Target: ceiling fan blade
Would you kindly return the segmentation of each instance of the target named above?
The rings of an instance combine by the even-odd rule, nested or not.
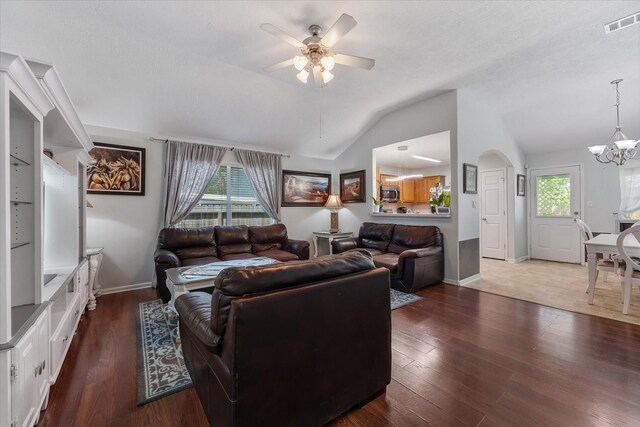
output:
[[[260,25],[260,29],[264,30],[274,36],[279,38],[288,43],[296,47],[300,48],[304,46],[302,42],[299,41],[293,37],[277,27],[269,23],[264,24]]]
[[[277,70],[283,68],[293,65],[294,61],[293,59],[288,59],[290,60],[283,61],[279,63],[266,67],[263,68],[264,71],[269,73]]]
[[[328,47],[332,46],[337,42],[346,34],[357,25],[356,20],[351,16],[346,14],[342,14],[334,24],[321,39],[321,43]]]
[[[325,86],[325,84],[322,76],[321,71],[319,66],[315,66],[313,69],[313,76],[315,85],[320,88],[321,87]]]
[[[369,70],[376,64],[374,59],[350,55],[340,54],[334,54],[333,57],[336,63],[348,66]]]

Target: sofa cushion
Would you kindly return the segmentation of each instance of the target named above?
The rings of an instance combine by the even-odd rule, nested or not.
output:
[[[226,255],[223,255],[220,257],[222,261],[226,261],[239,260],[246,259],[255,258],[258,256],[249,252],[243,252],[241,253],[234,253]]]
[[[199,257],[197,258],[191,258],[183,259],[181,263],[183,267],[184,266],[188,266],[203,265],[216,262],[220,262],[221,260],[219,258],[215,257]]]
[[[222,260],[225,255],[243,253],[251,253],[251,245],[249,241],[249,228],[244,225],[240,226],[223,226],[215,228],[215,238],[218,249],[218,254]]]
[[[225,330],[232,301],[242,297],[265,293],[277,290],[309,285],[337,277],[356,273],[373,269],[375,266],[370,255],[357,251],[353,251],[342,254],[322,257],[311,260],[299,261],[266,266],[250,267],[234,267],[223,270],[216,279],[211,301],[212,307],[211,325],[216,335],[223,336]]]
[[[292,253],[280,249],[274,248],[262,251],[256,252],[255,251],[255,255],[261,257],[266,257],[274,259],[283,262],[299,260],[298,256]]]
[[[441,234],[439,228],[434,226],[418,226],[396,225],[393,231],[393,235],[387,251],[399,254],[408,249],[424,248],[432,246],[437,246],[441,245]]]
[[[254,253],[268,250],[273,248],[278,249],[282,249],[283,246],[287,239],[287,230],[284,224],[272,224],[274,225],[260,226],[255,226],[249,227],[249,239],[252,245],[252,250]]]
[[[166,228],[161,230],[158,235],[157,248],[169,250],[175,252],[179,249],[183,248],[206,247],[211,247],[215,248],[215,227],[204,227],[202,228]],[[214,253],[210,256],[216,256]]]
[[[366,222],[361,225],[359,232],[359,237],[361,240],[362,247],[376,249],[382,252],[386,251],[390,240],[391,240],[394,224],[383,224]]]
[[[185,260],[193,258],[212,257],[217,257],[217,250],[215,246],[207,246],[205,247],[188,247],[177,249],[173,252],[182,260]]]
[[[359,248],[357,249],[365,251],[368,253],[373,257],[374,256],[382,254],[383,252],[377,249],[371,248]]]
[[[373,256],[373,261],[376,267],[383,267],[389,269],[391,273],[397,272],[398,265],[399,255],[394,253],[386,253],[382,254]]]

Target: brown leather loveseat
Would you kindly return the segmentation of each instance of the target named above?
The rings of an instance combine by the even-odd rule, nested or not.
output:
[[[352,251],[345,254],[322,257],[313,260],[258,267],[235,267],[224,270],[216,279],[213,294],[194,292],[180,296],[175,305],[180,317],[179,325],[185,362],[209,422],[213,426],[319,426],[383,393],[390,381],[391,367],[391,335],[389,270],[374,267],[371,256],[365,252]]]
[[[201,265],[215,262],[260,257],[269,257],[283,262],[309,259],[309,245],[308,241],[288,239],[287,230],[284,224],[276,224],[265,226],[222,226],[198,228],[166,228],[161,230],[158,236],[157,247],[154,256],[158,292],[164,303],[168,302],[172,296],[166,286],[166,269],[186,266]]]
[[[340,253],[357,248],[361,248],[371,253],[375,266],[389,268],[391,275],[391,287],[404,292],[414,292],[426,286],[441,283],[444,278],[444,253],[442,235],[438,227],[432,226],[414,226],[395,224],[386,224],[366,222],[361,225],[358,238],[335,239],[332,243],[334,253]]]

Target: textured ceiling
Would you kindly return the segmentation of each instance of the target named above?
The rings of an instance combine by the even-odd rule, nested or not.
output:
[[[584,146],[606,141],[614,129],[614,93],[608,81],[622,77],[622,121],[628,136],[640,137],[640,24],[605,36],[602,24],[640,10],[640,1],[540,2],[387,2],[383,1],[337,2],[0,2],[0,48],[55,63],[85,123],[172,137],[218,139],[271,150],[331,158],[340,153],[384,113],[445,90],[470,88],[480,93],[497,110],[526,153]],[[370,71],[335,66],[335,79],[323,90],[297,82],[293,68],[265,74],[261,68],[294,56],[295,49],[257,28],[268,21],[302,40],[309,24],[316,23],[328,28],[342,13],[351,14],[359,24],[334,47],[334,51],[376,58],[376,66]]]

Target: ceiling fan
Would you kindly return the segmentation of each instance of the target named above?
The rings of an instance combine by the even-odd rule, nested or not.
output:
[[[303,83],[307,83],[309,75],[313,74],[315,85],[319,87],[325,86],[334,77],[331,71],[336,63],[348,66],[369,70],[375,65],[375,59],[329,52],[333,45],[358,24],[351,15],[342,14],[330,29],[321,37],[322,28],[318,25],[311,25],[308,29],[311,35],[301,42],[270,23],[261,24],[260,28],[265,31],[300,49],[300,54],[291,59],[264,68],[265,72],[270,72],[293,65],[299,72],[296,77]]]

